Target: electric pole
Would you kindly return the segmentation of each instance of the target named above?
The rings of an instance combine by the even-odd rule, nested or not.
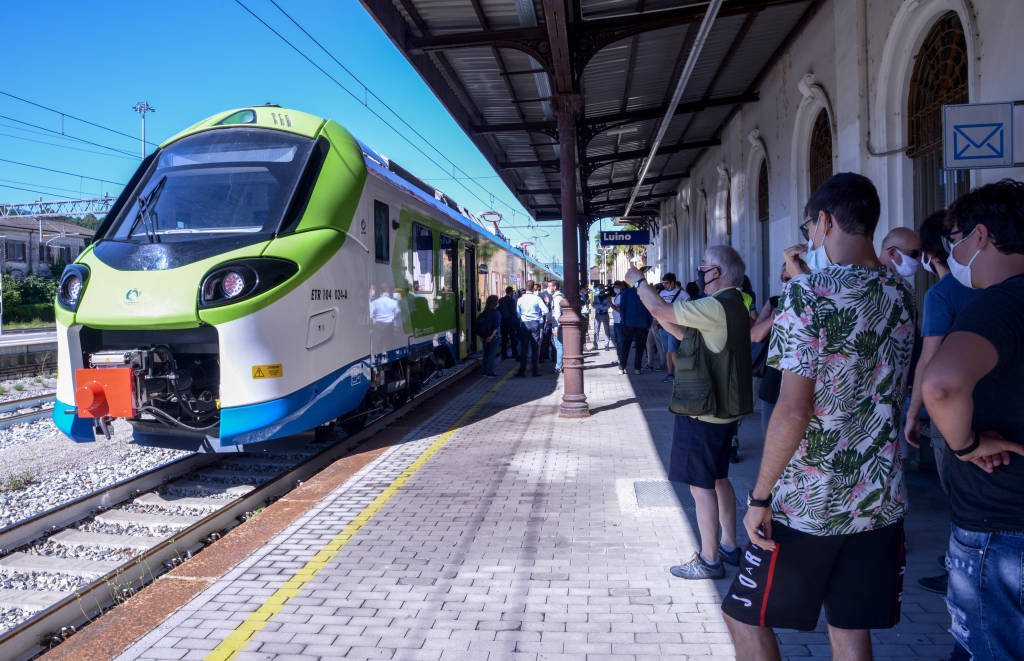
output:
[[[136,103],[133,107],[133,110],[141,115],[142,119],[142,132],[141,153],[143,160],[146,155],[146,143],[145,120],[146,112],[155,112],[155,108],[149,105],[146,101]]]

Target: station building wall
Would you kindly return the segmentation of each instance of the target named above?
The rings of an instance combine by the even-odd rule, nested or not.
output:
[[[809,163],[811,132],[822,109],[827,114],[832,142],[832,172],[855,171],[870,177],[878,189],[883,211],[875,237],[876,248],[889,230],[898,226],[915,227],[914,163],[904,150],[909,140],[907,108],[915,62],[922,45],[937,22],[949,12],[955,12],[963,28],[967,54],[969,103],[1024,100],[1024,81],[1017,64],[1019,34],[1024,27],[1024,3],[999,0],[830,0],[817,12],[766,75],[759,88],[760,101],[742,106],[725,126],[719,146],[705,150],[671,199],[661,203],[657,245],[652,248],[660,271],[675,271],[682,281],[692,280],[706,245],[729,243],[742,254],[759,301],[780,291],[779,276],[784,248],[800,241],[798,227],[810,192]],[[1007,177],[1024,180],[1024,168],[972,170],[965,185],[975,187]],[[759,174],[763,163],[767,166],[768,198],[766,220],[759,220]],[[1024,129],[1024,107],[1018,107],[1018,126]],[[1024,146],[1024,136],[1018,136],[1017,143]]]

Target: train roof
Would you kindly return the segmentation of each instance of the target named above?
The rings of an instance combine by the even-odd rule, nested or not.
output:
[[[427,184],[406,169],[375,151],[358,139],[353,138],[362,151],[366,167],[369,172],[402,190],[435,209],[462,227],[483,236],[492,242],[539,268],[560,278],[558,274],[510,243],[506,238],[493,232],[461,206],[441,191]],[[307,113],[270,104],[228,110],[200,121],[162,142],[158,147],[162,148],[186,136],[206,130],[249,126],[285,131],[313,138],[318,137],[329,120]]]
[[[487,228],[444,194],[417,179],[406,170],[373,150],[360,140],[356,140],[364,155],[364,159],[368,172],[404,191],[446,216],[467,230],[483,235],[489,240],[537,267],[553,275],[558,274]]]

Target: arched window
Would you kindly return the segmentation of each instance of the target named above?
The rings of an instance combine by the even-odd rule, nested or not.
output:
[[[766,158],[761,161],[758,178],[757,199],[757,212],[760,231],[761,247],[761,272],[762,300],[767,300],[771,291],[771,282],[770,267],[771,263],[770,252],[770,225],[769,218],[770,214],[769,183],[767,164]]]
[[[942,136],[942,105],[969,103],[967,47],[962,25],[956,13],[951,11],[939,19],[926,37],[917,55],[908,94],[909,148],[906,154],[912,159],[914,179],[915,227],[919,225],[929,214],[949,204],[959,196],[969,190],[968,170],[947,170],[943,169]]]
[[[811,132],[809,150],[809,190],[811,194],[833,174],[833,154],[831,128],[826,110],[822,108],[815,121]]]

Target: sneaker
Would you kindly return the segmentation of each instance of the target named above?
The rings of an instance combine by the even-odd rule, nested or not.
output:
[[[634,372],[636,375],[640,375],[642,374],[642,370],[640,369],[635,369]]]
[[[674,376],[672,374],[668,374],[663,378],[662,382],[664,383],[668,383],[673,381],[674,380]]]
[[[947,594],[949,576],[947,572],[941,575],[930,577],[923,577],[918,580],[918,584],[927,591],[943,595]]]
[[[739,547],[734,547],[731,551],[727,551],[720,543],[719,549],[721,560],[726,563],[733,566],[739,566],[741,554]]]
[[[724,577],[725,573],[724,567],[721,562],[713,565],[706,563],[701,557],[699,553],[695,553],[692,559],[688,562],[684,564],[671,567],[669,572],[675,577],[692,580],[705,579],[715,579]]]
[[[619,373],[625,375],[623,374],[627,374],[627,373],[626,369],[623,368],[619,368]]]

